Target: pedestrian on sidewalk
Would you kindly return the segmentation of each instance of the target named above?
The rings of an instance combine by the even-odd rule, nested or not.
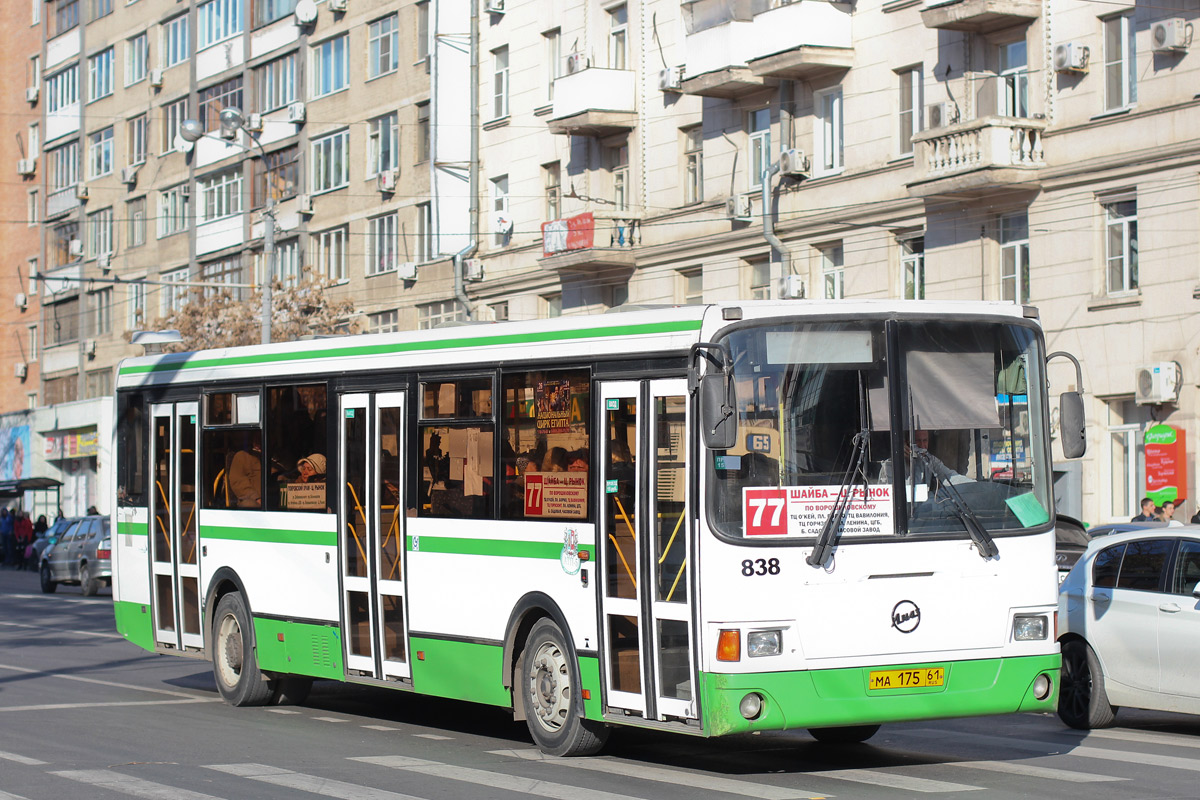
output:
[[[14,529],[14,520],[9,510],[6,506],[0,510],[0,555],[3,559],[3,565],[12,568],[15,564],[15,542],[13,537]]]
[[[22,511],[17,514],[14,524],[15,555],[14,562],[15,567],[23,570],[27,568],[26,557],[27,548],[33,543],[33,524],[27,512]]]

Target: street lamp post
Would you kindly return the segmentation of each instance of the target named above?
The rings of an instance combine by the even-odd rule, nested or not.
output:
[[[275,228],[275,201],[269,179],[266,206],[263,213],[264,223],[264,241],[265,275],[261,284],[262,300],[261,320],[262,344],[270,344],[272,337],[272,314],[273,310],[272,283],[276,270],[274,246]],[[266,154],[261,145],[246,129],[246,120],[242,110],[230,106],[219,112],[220,139],[234,142],[251,154],[254,149],[235,141],[238,131],[245,131],[250,141],[258,150],[268,177],[273,169]],[[200,120],[184,120],[180,127],[180,136],[186,141],[194,143],[209,135]]]

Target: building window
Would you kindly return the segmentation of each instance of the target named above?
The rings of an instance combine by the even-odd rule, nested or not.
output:
[[[147,68],[149,55],[148,42],[148,37],[146,33],[142,33],[126,41],[126,57],[124,83],[128,86],[138,83],[147,77]]]
[[[545,220],[553,220],[560,218],[561,214],[561,162],[555,161],[542,166],[545,190]]]
[[[293,196],[297,193],[300,175],[299,170],[299,148],[297,144],[280,150],[268,153],[262,158],[253,161],[254,179],[252,186],[252,208],[259,208],[270,198],[278,200]]]
[[[424,330],[435,328],[444,323],[464,321],[464,315],[457,300],[445,300],[418,306],[418,328]]]
[[[189,224],[190,206],[190,196],[189,187],[185,184],[162,190],[159,195],[157,218],[157,238],[161,238],[187,230]]]
[[[347,185],[349,181],[349,130],[343,130],[311,141],[313,166],[312,187],[314,192],[325,192]]]
[[[113,251],[113,212],[111,207],[87,215],[88,235],[88,257],[92,258],[103,255],[111,255]]]
[[[703,137],[702,126],[697,125],[681,131],[684,142],[684,201],[686,205],[702,202],[704,197],[703,176]]]
[[[508,102],[509,52],[507,46],[492,51],[493,69],[493,118],[498,119],[508,116]]]
[[[394,213],[368,219],[368,259],[366,272],[368,276],[394,271],[397,267],[397,251],[398,215]]]
[[[31,0],[31,25],[36,25],[40,23],[41,19],[41,8],[44,3],[44,0]]]
[[[609,35],[609,68],[623,70],[627,69],[627,53],[628,15],[627,6],[621,5],[608,10],[610,26]]]
[[[79,239],[79,222],[67,222],[57,226],[53,229],[49,248],[51,259],[51,268],[62,266],[76,261],[79,257],[71,252],[71,243]]]
[[[80,17],[79,0],[56,0],[55,4],[54,27],[50,35],[50,39],[73,29],[79,25]]]
[[[57,303],[50,304],[45,312],[47,327],[47,346],[54,346],[79,341],[81,301],[77,296]]]
[[[922,130],[923,86],[923,70],[921,66],[898,71],[899,91],[899,115],[898,150],[901,155],[910,155],[913,151],[912,137]]]
[[[431,151],[430,106],[429,102],[416,103],[416,163],[422,163],[429,160]]]
[[[771,299],[772,295],[771,286],[771,265],[769,260],[763,259],[749,262],[749,287],[751,299],[760,300]]]
[[[243,19],[242,12],[243,0],[212,0],[197,7],[198,30],[197,35],[197,49],[201,50],[241,34],[243,30]]]
[[[823,172],[828,173],[840,171],[843,167],[843,140],[842,89],[838,88],[816,94],[815,103],[818,115],[817,124],[817,138],[818,162]]]
[[[256,69],[257,108],[264,113],[283,107],[297,99],[297,89],[296,80],[298,57],[295,52],[267,63]]]
[[[111,126],[88,136],[88,175],[90,179],[110,174],[113,170],[113,129]]]
[[[415,5],[416,24],[414,28],[415,36],[415,61],[419,62],[427,60],[429,56],[429,0],[420,0]]]
[[[325,41],[312,47],[312,97],[319,98],[346,89],[349,84],[349,58],[348,35],[343,35]]]
[[[1132,13],[1104,19],[1105,97],[1105,108],[1109,110],[1121,109],[1137,102],[1136,46],[1135,29]]]
[[[1025,40],[1004,44],[999,47],[1000,92],[998,113],[1003,116],[1025,118],[1029,116],[1028,101],[1029,77],[1027,62],[1027,48]]]
[[[392,170],[398,168],[398,116],[396,112],[391,113],[369,120],[367,178],[388,170]]]
[[[561,30],[556,28],[542,34],[543,36],[545,67],[546,91],[545,95],[547,104],[554,101],[554,85],[557,78],[561,76],[562,63],[561,44]]]
[[[48,114],[54,114],[78,102],[78,66],[73,66],[46,78],[47,94],[46,101]]]
[[[145,244],[146,238],[146,197],[140,197],[127,202],[126,207],[127,227],[127,246],[131,248]]]
[[[168,68],[186,61],[189,57],[190,51],[189,32],[190,28],[188,15],[184,14],[170,20],[163,25],[162,51],[164,68]]]
[[[90,7],[91,13],[90,20],[96,20],[112,13],[112,0],[91,0]]]
[[[904,291],[903,298],[911,300],[925,300],[925,248],[923,236],[909,236],[899,240],[902,280]]]
[[[162,273],[161,278],[162,288],[161,297],[162,301],[161,310],[162,316],[169,316],[182,310],[188,299],[189,286],[185,286],[189,279],[189,271],[187,267],[177,269]]]
[[[105,97],[113,93],[113,69],[114,53],[113,48],[110,47],[89,59],[89,93],[88,98],[89,102]]]
[[[771,148],[770,109],[759,109],[748,113],[749,152],[748,167],[750,172],[748,184],[752,188],[759,188],[762,184],[763,174],[770,164]]]
[[[86,372],[86,398],[108,397],[112,395],[112,369],[103,369]]]
[[[40,150],[40,132],[39,123],[35,122],[29,124],[27,128],[28,152],[30,158],[36,158]]]
[[[300,251],[298,239],[293,239],[283,242],[277,243],[272,256],[274,263],[269,265],[265,264],[266,254],[260,251],[255,255],[255,274],[260,280],[269,271],[272,277],[273,281],[284,287],[294,287],[299,283],[300,273]]]
[[[391,310],[368,314],[368,333],[390,333],[399,331],[398,316],[398,310]]]
[[[40,221],[40,192],[36,189],[30,189],[27,194],[27,225],[34,228]]]
[[[148,135],[148,117],[144,114],[127,121],[127,160],[129,165],[139,165],[145,162],[146,158]]]
[[[91,325],[91,335],[96,336],[103,336],[112,332],[112,300],[113,292],[112,288],[108,287],[91,292],[87,295]]]
[[[1134,292],[1138,289],[1138,251],[1137,204],[1136,197],[1132,195],[1106,199],[1102,202],[1105,220],[1107,290],[1110,295]]]
[[[162,106],[162,114],[163,124],[162,128],[163,136],[161,145],[163,154],[176,150],[176,141],[179,135],[182,122],[188,118],[188,100],[186,97]]]
[[[214,132],[220,130],[220,122],[219,113],[226,108],[234,108],[241,109],[243,105],[243,81],[240,75],[200,91],[199,118],[203,125],[206,132]]]
[[[491,179],[491,201],[493,216],[493,243],[498,246],[504,246],[511,231],[505,231],[500,220],[512,220],[509,216],[509,183],[507,174]]]
[[[1109,459],[1109,481],[1111,496],[1110,517],[1124,521],[1131,518],[1137,512],[1145,481],[1145,453],[1142,433],[1145,427],[1151,420],[1149,406],[1138,406],[1132,398],[1108,400],[1108,431],[1110,436]]]
[[[78,181],[79,159],[79,146],[77,140],[47,152],[50,169],[51,188],[56,191],[73,187]]]
[[[509,305],[507,301],[502,301],[488,305],[492,313],[493,320],[497,322],[509,321]]]
[[[838,243],[821,249],[822,274],[825,299],[844,299],[844,253],[842,244]]]
[[[127,310],[128,314],[127,325],[128,330],[138,330],[146,323],[146,305],[147,285],[138,278],[126,284]]]
[[[679,270],[679,284],[683,305],[698,305],[703,303],[703,272],[701,267]]]
[[[629,156],[628,143],[604,148],[605,165],[611,176],[612,200],[615,212],[628,212],[630,189]]]
[[[200,204],[197,223],[202,224],[236,215],[242,212],[242,193],[243,177],[240,167],[204,177],[198,180],[198,186],[200,197]]]
[[[370,23],[368,35],[368,78],[373,78],[393,72],[398,68],[398,16],[393,14]]]
[[[28,326],[30,355],[29,355],[30,361],[37,361],[40,353],[40,346],[38,328],[37,324]]]
[[[317,244],[317,268],[320,274],[332,281],[343,281],[347,279],[349,229],[346,225],[316,234]]]
[[[294,12],[297,5],[297,0],[253,0],[253,26],[257,28],[278,20]]]
[[[1000,218],[1001,276],[1002,300],[1023,304],[1028,303],[1030,298],[1029,247],[1028,224],[1027,214],[1021,213]]]
[[[562,293],[554,293],[541,296],[544,313],[546,318],[554,318],[561,317],[563,312],[562,297]]]
[[[416,259],[419,263],[431,260],[435,257],[432,203],[420,203],[416,205],[417,217]]]

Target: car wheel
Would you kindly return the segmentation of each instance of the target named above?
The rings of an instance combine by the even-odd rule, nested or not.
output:
[[[584,719],[579,704],[579,679],[563,634],[552,620],[543,618],[534,625],[527,638],[515,683],[519,689],[528,728],[535,743],[546,754],[556,756],[575,756],[590,755],[600,750],[607,739],[608,729],[603,724]]]
[[[48,594],[56,592],[58,584],[53,578],[51,569],[48,563],[42,563],[40,570],[40,577],[41,591]]]
[[[236,706],[250,706],[267,704],[273,695],[273,688],[258,667],[252,645],[252,631],[250,618],[243,598],[238,592],[232,592],[222,597],[216,608],[213,632],[214,645],[212,653],[214,674],[218,690],[227,703]]]
[[[1062,648],[1062,665],[1058,714],[1064,723],[1073,728],[1083,730],[1106,727],[1112,724],[1116,710],[1108,701],[1104,686],[1103,673],[1097,657],[1091,647],[1084,641],[1076,639],[1063,643]]]
[[[825,744],[851,744],[863,742],[870,738],[880,729],[880,725],[862,725],[858,726],[848,726],[817,728],[809,728],[808,732],[818,741]]]
[[[94,596],[98,593],[101,581],[92,576],[90,566],[86,563],[80,565],[80,584],[83,596],[89,597]]]

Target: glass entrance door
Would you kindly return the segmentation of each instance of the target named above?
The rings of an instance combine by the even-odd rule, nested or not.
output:
[[[404,392],[344,395],[341,399],[340,472],[344,479],[339,541],[343,588],[342,613],[347,674],[384,679],[402,679],[410,676],[407,642],[404,561],[404,471],[400,463],[404,450]]]
[[[165,646],[180,649],[201,649],[203,645],[200,604],[197,487],[198,402],[152,405],[151,421],[153,472],[155,479],[151,501],[151,586],[153,597],[155,641]]]
[[[602,385],[604,461],[601,522],[604,545],[603,594],[603,641],[605,686],[608,706],[660,720],[696,717],[694,694],[695,659],[691,607],[692,532],[689,526],[688,472],[688,409],[686,380],[612,382]]]

